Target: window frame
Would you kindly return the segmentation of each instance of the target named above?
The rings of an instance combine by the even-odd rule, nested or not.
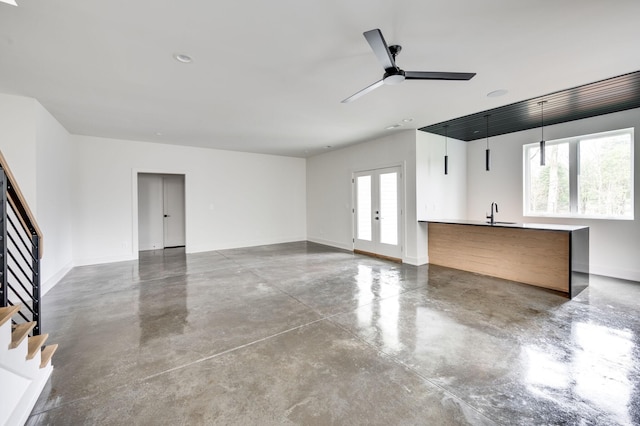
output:
[[[531,149],[539,148],[539,142],[526,144],[523,145],[523,217],[592,219],[601,220],[634,220],[635,212],[635,190],[634,186],[635,176],[635,166],[634,162],[635,150],[634,127],[582,135],[546,141],[547,147],[553,145],[568,144],[569,150],[569,213],[545,213],[528,210],[530,196],[531,178],[529,155]],[[631,212],[630,216],[585,215],[579,213],[579,201],[580,145],[581,141],[619,135],[628,134],[630,138],[630,160],[631,174],[630,179],[631,201]]]

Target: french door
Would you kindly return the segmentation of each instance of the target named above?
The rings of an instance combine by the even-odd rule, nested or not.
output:
[[[402,177],[401,168],[398,166],[354,173],[353,183],[354,187],[354,250],[402,260],[402,218],[401,199]]]

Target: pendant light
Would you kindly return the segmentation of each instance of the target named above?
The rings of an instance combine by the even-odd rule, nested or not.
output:
[[[489,114],[488,114],[484,116],[486,119],[486,142],[485,163],[485,167],[486,171],[490,171],[490,165],[491,161],[490,157],[489,140]]]
[[[541,130],[540,153],[540,164],[541,166],[545,166],[546,159],[545,152],[545,147],[546,143],[544,139],[544,103],[546,103],[546,101],[542,101],[538,103],[540,105],[541,109]]]
[[[448,125],[444,125],[445,133],[445,147],[444,166],[444,174],[448,176],[448,129]]]

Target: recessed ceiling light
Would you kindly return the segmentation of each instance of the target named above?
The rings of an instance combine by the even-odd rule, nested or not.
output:
[[[190,63],[192,62],[192,58],[189,56],[185,54],[174,54],[174,58],[179,62],[184,63]]]
[[[391,125],[385,128],[385,130],[391,130],[396,128],[401,127],[401,124],[395,124]]]
[[[488,94],[485,96],[494,98],[495,97],[499,97],[504,95],[508,93],[508,90],[504,89],[499,89],[488,93]]]
[[[0,0],[0,2],[3,2],[14,6],[18,6],[16,2],[14,1],[16,0]]]
[[[409,123],[413,121],[413,118],[406,118],[402,120],[404,123]]]

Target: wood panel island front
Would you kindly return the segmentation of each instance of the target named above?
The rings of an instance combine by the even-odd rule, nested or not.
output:
[[[428,247],[429,263],[524,283],[561,292],[572,299],[589,285],[589,228],[584,226],[576,226],[549,224],[510,223],[498,222],[493,224],[477,221],[454,220],[450,221],[418,221],[428,224]]]

